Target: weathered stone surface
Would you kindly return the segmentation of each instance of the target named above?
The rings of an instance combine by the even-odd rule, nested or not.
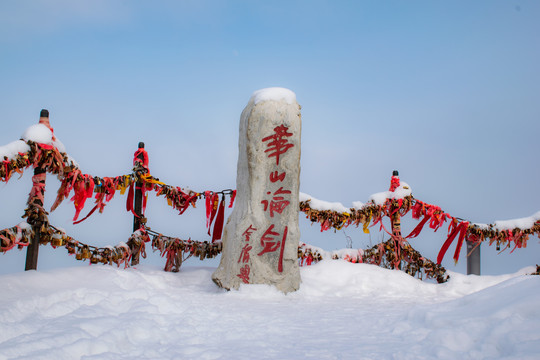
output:
[[[215,283],[226,289],[238,288],[242,284],[269,284],[286,293],[297,290],[301,284],[297,258],[297,252],[300,235],[298,224],[299,210],[299,185],[301,142],[301,123],[300,108],[292,91],[280,88],[269,88],[255,92],[241,115],[240,125],[236,204],[226,224],[223,237],[223,250],[220,265],[212,276]]]

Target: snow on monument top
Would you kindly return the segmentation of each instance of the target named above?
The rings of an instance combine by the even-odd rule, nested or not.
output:
[[[255,104],[266,101],[284,101],[288,104],[292,104],[296,102],[296,96],[294,92],[290,90],[285,88],[275,87],[266,88],[255,91],[252,95],[250,100]]]

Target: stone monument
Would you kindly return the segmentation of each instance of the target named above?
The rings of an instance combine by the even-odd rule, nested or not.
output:
[[[241,114],[239,136],[239,155],[237,169],[237,197],[235,207],[226,224],[223,236],[223,250],[220,264],[212,277],[216,284],[227,289],[236,289],[242,284],[271,284],[284,293],[295,291],[300,287],[300,277],[297,256],[300,235],[298,223],[299,211],[299,185],[301,142],[301,119],[300,108],[292,91],[282,88],[268,88],[255,91]]]

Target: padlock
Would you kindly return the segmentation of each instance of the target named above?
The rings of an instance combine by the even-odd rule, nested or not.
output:
[[[62,238],[60,238],[54,237],[53,239],[52,237],[51,244],[56,247],[63,246],[64,244],[64,242]]]
[[[91,258],[91,253],[88,247],[86,246],[84,247],[83,248],[82,253],[82,257],[83,259],[87,259]]]
[[[199,249],[199,258],[201,261],[205,259],[206,255],[207,247],[207,242],[200,244]]]

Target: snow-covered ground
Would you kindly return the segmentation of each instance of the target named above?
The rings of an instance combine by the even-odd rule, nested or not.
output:
[[[299,291],[285,295],[268,286],[251,285],[229,292],[217,288],[210,279],[214,267],[185,267],[178,273],[167,273],[148,265],[125,270],[101,265],[4,275],[0,276],[0,359],[330,359],[539,359],[540,352],[540,276],[521,276],[535,269],[527,268],[516,274],[493,276],[470,276],[454,273],[448,283],[439,285],[420,281],[398,271],[387,270],[371,265],[329,260],[301,269],[302,283]]]

